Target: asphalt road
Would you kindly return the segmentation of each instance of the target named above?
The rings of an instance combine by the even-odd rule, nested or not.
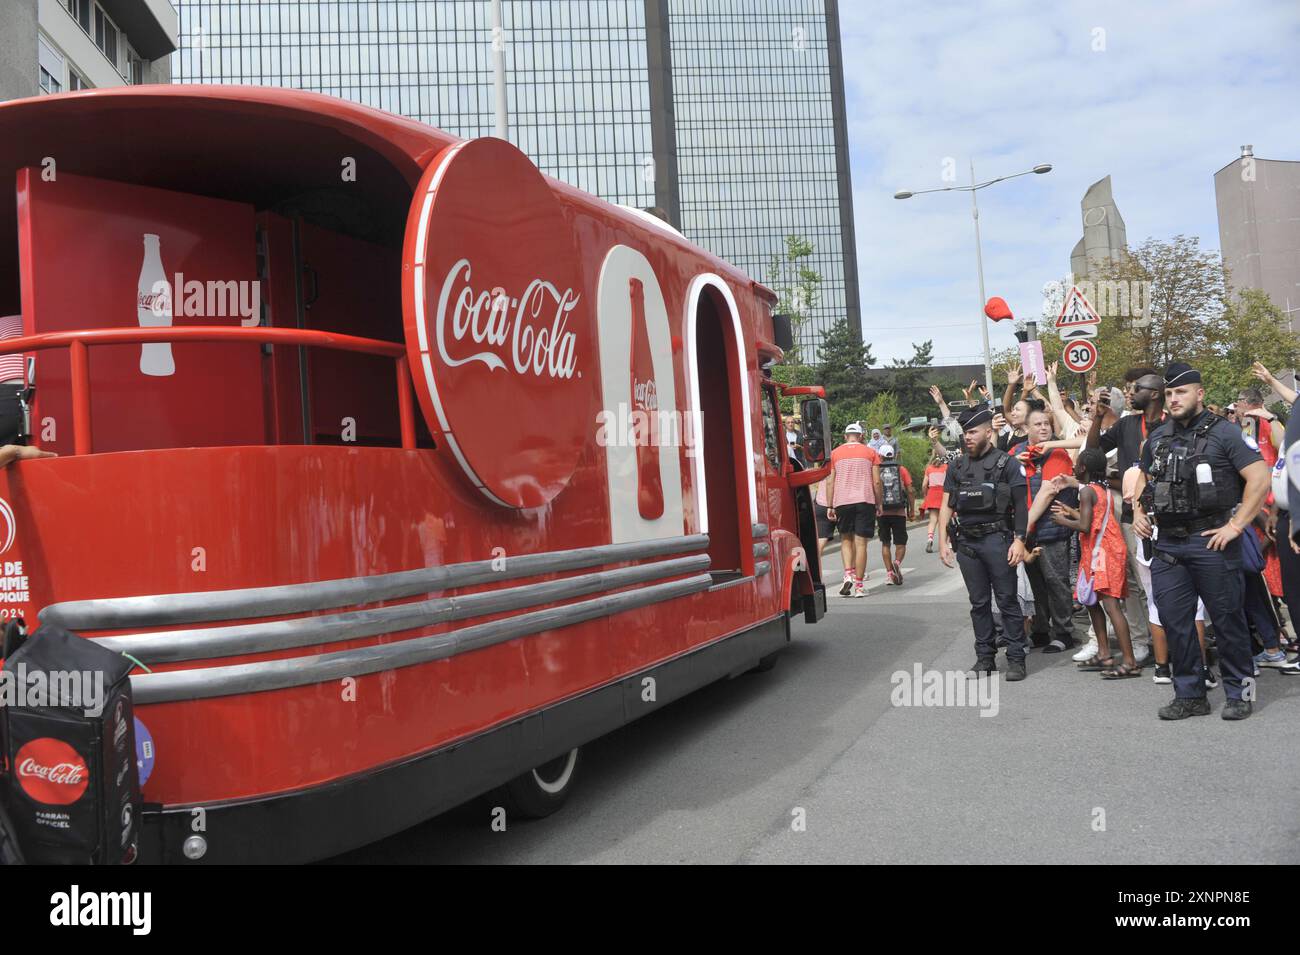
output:
[[[587,747],[581,783],[562,812],[537,822],[510,822],[503,833],[491,830],[489,808],[476,802],[334,861],[358,863],[804,863],[1205,863],[1300,862],[1300,680],[1264,670],[1253,717],[1237,724],[1219,719],[1223,690],[1211,691],[1214,715],[1168,724],[1155,717],[1173,690],[1144,678],[1111,683],[1076,671],[1069,654],[1030,653],[1027,681],[998,685],[996,715],[982,716],[980,706],[894,706],[895,672],[963,670],[974,661],[968,607],[958,571],[945,570],[914,536],[904,587],[886,586],[876,549],[866,599],[829,598],[829,614],[815,627],[796,622],[793,641],[774,670],[712,685]],[[826,559],[827,580],[840,577],[838,556]]]

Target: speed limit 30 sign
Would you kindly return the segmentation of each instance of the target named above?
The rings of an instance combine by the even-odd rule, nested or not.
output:
[[[1077,340],[1067,343],[1063,353],[1063,361],[1067,369],[1073,372],[1082,373],[1089,371],[1095,366],[1098,358],[1098,350],[1095,344],[1088,340]]]

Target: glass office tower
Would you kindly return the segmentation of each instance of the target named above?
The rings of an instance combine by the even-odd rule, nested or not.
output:
[[[173,70],[178,82],[274,85],[319,91],[400,113],[468,138],[494,133],[493,43],[503,51],[510,138],[547,173],[611,201],[645,208],[658,206],[689,239],[767,282],[769,262],[792,233],[814,243],[810,266],[822,274],[822,295],[806,326],[804,357],[809,361],[821,332],[842,315],[860,328],[837,9],[835,0],[503,0],[501,33],[494,35],[489,0],[176,0],[182,35]]]

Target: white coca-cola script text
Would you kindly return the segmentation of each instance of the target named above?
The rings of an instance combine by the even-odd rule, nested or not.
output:
[[[551,282],[534,278],[516,300],[500,288],[477,292],[470,286],[471,270],[469,259],[461,259],[450,269],[442,285],[438,303],[435,332],[439,356],[446,365],[453,367],[479,361],[493,370],[511,367],[518,373],[561,379],[571,379],[577,366],[577,334],[568,328],[569,316],[581,298],[570,288],[561,293]],[[464,354],[468,342],[487,348]]]
[[[19,764],[18,769],[19,775],[25,777],[36,777],[52,783],[68,785],[78,785],[83,781],[86,770],[83,764],[76,763],[60,763],[53,766],[45,766],[38,763],[32,758],[28,757]]]

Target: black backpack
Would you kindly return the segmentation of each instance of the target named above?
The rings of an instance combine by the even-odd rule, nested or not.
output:
[[[893,508],[905,506],[906,500],[902,482],[900,466],[897,461],[886,461],[879,466],[882,486],[882,497],[881,506],[889,508]]]
[[[28,637],[4,659],[4,670],[32,686],[32,675],[42,676],[50,692],[43,698],[0,707],[0,798],[8,812],[8,823],[28,863],[117,864],[133,862],[138,852],[141,806],[130,678],[133,664],[124,657],[60,627],[45,624]]]

